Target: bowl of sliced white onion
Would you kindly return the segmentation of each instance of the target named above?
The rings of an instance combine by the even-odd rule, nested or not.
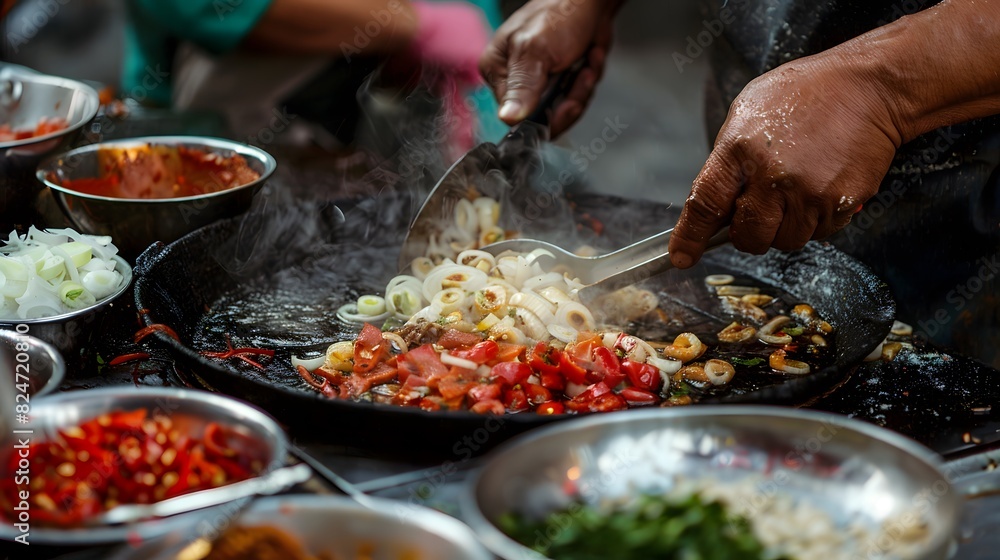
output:
[[[120,256],[110,237],[86,235],[71,229],[40,230],[32,226],[25,235],[13,232],[0,241],[0,329],[9,330],[14,329],[49,342],[64,352],[73,348],[88,324],[94,321],[97,313],[126,291],[131,282],[132,270],[128,263]]]

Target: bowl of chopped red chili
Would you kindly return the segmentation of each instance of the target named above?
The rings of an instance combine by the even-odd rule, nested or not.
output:
[[[103,142],[75,149],[47,160],[40,165],[36,175],[39,181],[51,189],[54,199],[75,228],[85,233],[113,236],[123,254],[132,259],[155,241],[169,243],[207,224],[243,213],[250,208],[253,198],[276,168],[276,162],[270,154],[256,147],[225,139],[193,136],[158,136]]]
[[[126,526],[93,525],[87,520],[120,504],[146,504],[259,476],[282,465],[287,453],[287,438],[277,424],[263,412],[237,400],[202,391],[174,388],[129,388],[76,391],[53,396],[32,406],[28,423],[17,426],[22,430],[0,454],[7,475],[0,483],[0,539],[11,541],[27,538],[32,544],[90,544],[129,541],[154,537],[193,523],[224,515],[223,506],[161,519],[153,519]]]

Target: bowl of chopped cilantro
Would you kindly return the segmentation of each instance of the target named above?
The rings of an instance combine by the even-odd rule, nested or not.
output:
[[[946,559],[958,515],[959,501],[940,469],[940,459],[932,452],[899,434],[841,416],[810,411],[752,406],[704,406],[696,410],[664,409],[612,414],[559,424],[517,439],[496,450],[471,481],[463,500],[463,516],[496,555],[508,559],[589,560],[593,559],[780,560],[881,558],[886,559]]]

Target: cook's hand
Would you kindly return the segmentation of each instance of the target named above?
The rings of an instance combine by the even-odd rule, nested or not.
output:
[[[688,268],[700,259],[708,239],[729,222],[733,244],[742,251],[759,254],[771,247],[795,251],[811,239],[822,239],[845,227],[862,204],[875,194],[890,165],[902,136],[892,115],[896,114],[884,87],[855,62],[859,59],[829,52],[788,63],[752,81],[735,100],[706,163],[698,175],[669,244],[671,260],[679,268]]]
[[[586,54],[586,63],[567,95],[553,110],[550,127],[553,136],[557,136],[577,120],[590,100],[597,82],[601,78],[612,35],[612,18],[619,0],[531,0],[509,18],[499,29],[480,59],[480,71],[493,90],[501,106],[498,116],[506,123],[512,125],[524,120],[536,107],[548,84],[550,75],[565,70]]]

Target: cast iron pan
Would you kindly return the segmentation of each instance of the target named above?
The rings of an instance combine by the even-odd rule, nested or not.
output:
[[[324,349],[331,341],[353,337],[355,330],[334,320],[336,308],[363,293],[380,293],[394,273],[398,251],[414,201],[403,195],[389,195],[338,206],[300,202],[279,207],[260,206],[248,215],[207,226],[167,246],[154,244],[140,257],[134,270],[136,304],[146,324],[165,323],[177,331],[182,343],[160,335],[155,336],[206,387],[250,401],[308,437],[396,456],[417,455],[466,458],[479,454],[512,436],[555,419],[531,414],[487,418],[465,412],[426,412],[415,409],[327,399],[306,386],[290,366],[289,355]],[[812,242],[802,252],[787,254],[773,251],[761,257],[739,253],[730,246],[714,251],[690,271],[673,270],[647,282],[647,287],[661,292],[661,303],[675,323],[664,335],[723,321],[715,299],[706,293],[703,276],[724,271],[785,293],[789,303],[809,302],[837,328],[833,363],[805,378],[769,377],[744,384],[719,400],[730,402],[800,405],[840,384],[887,334],[896,311],[887,286],[860,263],[827,245]],[[570,222],[562,226],[576,242],[614,248],[644,237],[674,223],[677,214],[656,204],[590,195],[570,197]],[[224,349],[227,334],[239,345],[273,348],[279,352],[263,372],[237,362],[226,363],[202,357],[197,351]]]

